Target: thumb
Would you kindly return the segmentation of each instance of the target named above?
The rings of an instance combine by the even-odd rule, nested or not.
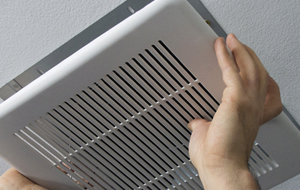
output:
[[[190,138],[190,143],[194,144],[195,142],[196,144],[204,142],[211,122],[208,121],[204,119],[194,119],[188,124],[188,128],[192,131],[191,140]]]
[[[208,129],[210,124],[211,123],[204,119],[193,119],[188,125],[188,127],[192,132],[189,144],[189,152],[190,158],[196,168],[199,168],[199,154],[202,146],[205,141]]]
[[[206,125],[207,127],[210,122],[204,119],[196,119],[192,120],[189,124],[188,122],[188,128],[193,132],[197,127],[206,128],[207,128]],[[207,132],[207,129],[206,130]]]

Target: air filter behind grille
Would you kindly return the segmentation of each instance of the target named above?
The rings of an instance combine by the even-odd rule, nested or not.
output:
[[[222,75],[216,60],[213,45],[217,36],[193,8],[185,0],[156,0],[84,47],[20,91],[0,105],[0,141],[2,145],[0,149],[1,156],[22,173],[34,181],[51,189],[203,189],[196,170],[189,160],[188,147],[190,132],[185,125],[194,118],[203,118],[211,120],[221,100],[223,88]],[[279,126],[271,126],[274,121],[263,127],[253,148],[249,162],[249,167],[255,176],[262,180],[262,187],[270,187],[269,178],[276,178],[289,170],[294,161],[284,162],[281,154],[289,156],[285,147],[293,145],[293,149],[299,148],[298,130],[281,115],[278,119],[292,128],[286,132],[287,136],[278,137],[283,129]],[[280,143],[269,140],[276,136]],[[297,160],[300,155],[291,154]],[[277,147],[281,147],[276,155]],[[292,173],[298,172],[295,168]]]

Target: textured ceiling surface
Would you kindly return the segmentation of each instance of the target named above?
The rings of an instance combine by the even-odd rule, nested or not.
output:
[[[290,112],[299,124],[300,122],[300,106],[296,103],[300,101],[300,79],[299,75],[300,71],[300,0],[294,0],[283,1],[275,0],[271,1],[267,0],[253,1],[247,0],[201,0],[227,33],[234,33],[243,42],[255,50],[272,77],[277,81],[281,89],[282,99],[285,106]],[[97,20],[125,0],[80,0],[74,1],[68,0],[64,1],[54,0],[40,1],[30,0],[26,1],[18,0],[13,1],[2,1],[0,8],[1,15],[0,20],[0,53],[1,57],[0,62],[0,86],[11,80],[19,74],[44,57]],[[300,174],[290,180],[272,189],[272,190],[287,189],[300,189]],[[10,166],[0,159],[0,174],[1,174]]]

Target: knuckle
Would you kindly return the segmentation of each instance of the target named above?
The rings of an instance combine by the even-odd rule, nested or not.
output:
[[[280,103],[276,104],[276,106],[274,110],[274,111],[277,117],[283,110],[283,105],[280,101]]]

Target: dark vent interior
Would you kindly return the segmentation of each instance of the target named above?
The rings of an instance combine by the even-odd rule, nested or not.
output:
[[[64,173],[82,189],[203,189],[196,170],[189,159],[188,148],[190,133],[186,126],[188,122],[195,118],[203,118],[211,120],[219,104],[205,87],[167,46],[164,42],[160,41],[135,57],[85,89],[24,128],[24,129],[14,134],[49,161],[59,170]],[[257,142],[253,148],[249,163],[249,167],[257,177],[270,171],[279,166]]]

